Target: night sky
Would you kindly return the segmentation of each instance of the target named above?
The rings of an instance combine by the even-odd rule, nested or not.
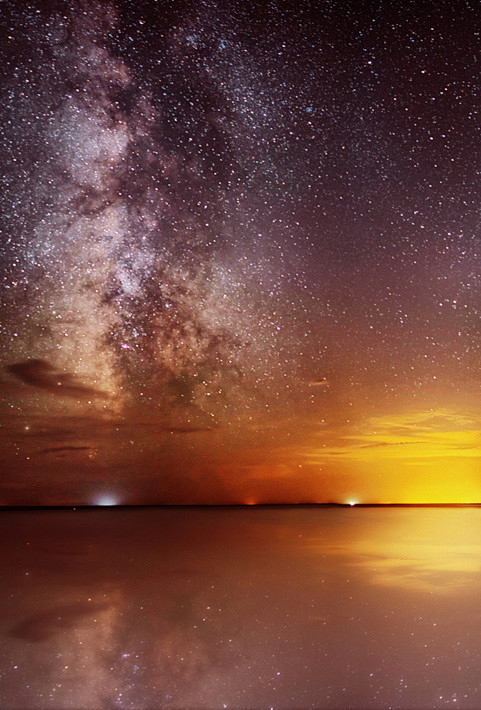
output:
[[[313,1],[170,0],[110,2],[0,2],[1,86],[0,90],[1,338],[0,505],[315,502],[473,502],[481,500],[480,223],[480,77],[481,11],[475,2]]]

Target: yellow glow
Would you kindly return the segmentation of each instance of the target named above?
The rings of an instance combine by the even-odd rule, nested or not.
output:
[[[322,431],[322,443],[305,454],[309,464],[335,467],[340,480],[344,474],[350,487],[358,479],[363,486],[363,496],[365,500],[382,502],[388,500],[403,502],[476,502],[481,500],[481,419],[452,410],[438,409],[372,417],[344,431],[334,429]]]

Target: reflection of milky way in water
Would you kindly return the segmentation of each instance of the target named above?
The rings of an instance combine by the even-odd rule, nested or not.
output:
[[[480,632],[479,608],[481,509],[260,508],[237,509],[154,509],[11,512],[0,519],[0,566],[3,574],[7,613],[1,622],[0,647],[2,658],[1,708],[27,709],[48,706],[59,708],[271,708],[440,708],[449,705],[478,709]]]

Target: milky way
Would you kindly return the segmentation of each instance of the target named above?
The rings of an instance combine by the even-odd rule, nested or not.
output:
[[[45,450],[53,469],[48,500],[54,500],[57,477],[67,468],[63,452],[73,451],[73,478],[115,488],[116,476],[125,497],[131,487],[163,498],[166,474],[189,487],[197,463],[209,490],[241,500],[281,495],[295,500],[335,497],[355,484],[359,470],[338,488],[337,449],[365,436],[376,417],[422,421],[434,411],[447,428],[478,421],[479,351],[479,167],[475,158],[479,132],[479,14],[466,3],[388,5],[361,14],[354,3],[257,5],[207,1],[196,3],[34,3],[26,8],[5,2],[1,22],[4,75],[2,91],[2,379],[5,452],[12,473],[5,501],[32,487],[33,475],[20,470]],[[360,492],[383,497],[391,482],[383,480],[382,492],[361,471]],[[72,480],[59,499],[81,496]],[[199,444],[189,434],[218,432]],[[172,431],[186,443],[172,444]],[[120,451],[131,440],[128,456]]]
[[[30,132],[43,134],[42,158],[35,160],[30,178],[35,193],[23,226],[23,239],[12,244],[22,292],[13,296],[15,310],[25,301],[22,324],[32,334],[29,348],[62,368],[73,369],[121,403],[140,396],[166,411],[174,404],[191,405],[214,419],[227,405],[232,387],[256,368],[248,358],[257,357],[257,369],[271,369],[266,357],[276,338],[275,315],[263,313],[261,323],[255,310],[257,295],[249,293],[248,282],[277,266],[261,248],[256,256],[228,253],[234,237],[225,206],[240,196],[229,188],[237,148],[231,146],[225,98],[208,83],[208,69],[200,64],[190,81],[207,105],[181,148],[164,135],[160,113],[148,88],[142,87],[124,61],[107,48],[117,24],[113,7],[87,4],[53,17],[47,29],[38,25],[34,37],[44,56],[32,72],[39,85],[26,97],[20,113],[26,125],[25,145],[31,144]],[[190,49],[196,42],[187,31],[170,39],[182,80]],[[28,111],[36,115],[38,94],[50,90],[55,99],[42,116],[26,117]],[[278,288],[279,275],[269,280]],[[189,142],[197,146],[189,154]]]

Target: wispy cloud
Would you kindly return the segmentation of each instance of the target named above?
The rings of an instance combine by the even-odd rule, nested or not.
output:
[[[324,378],[320,378],[322,379],[313,380],[309,382],[309,386],[312,387],[321,387],[319,388],[325,387],[329,387],[330,383],[329,380],[328,380]]]
[[[324,429],[318,438],[318,446],[312,446],[306,454],[311,463],[315,463],[331,458],[341,458],[356,461],[366,461],[393,459],[427,459],[453,457],[481,457],[481,419],[448,409],[439,409],[391,414],[369,418],[349,430]]]

